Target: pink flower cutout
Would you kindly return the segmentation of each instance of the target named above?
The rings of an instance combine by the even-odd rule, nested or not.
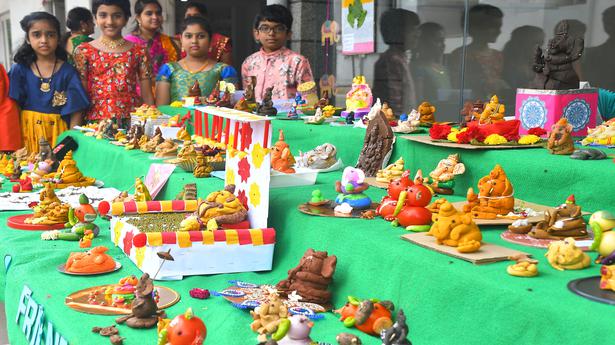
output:
[[[249,123],[247,123],[246,130],[245,138],[246,140],[245,147],[248,148],[249,148],[252,142],[252,138],[253,130]],[[243,125],[241,128],[240,126],[240,133],[242,140],[244,137],[244,132],[243,134],[244,129]]]
[[[237,194],[237,197],[242,204],[246,209],[247,210],[249,209],[248,202],[246,195],[245,190],[239,190]]]
[[[244,157],[239,161],[238,166],[238,174],[240,175],[242,183],[243,182],[247,182],[247,181],[250,176],[250,165],[246,157]]]
[[[132,247],[133,243],[133,231],[129,231],[131,232],[127,232],[123,240],[123,248],[126,255],[130,255],[130,251]]]

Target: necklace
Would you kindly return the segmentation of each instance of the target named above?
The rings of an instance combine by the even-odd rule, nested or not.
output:
[[[127,41],[123,38],[123,37],[117,40],[112,40],[105,37],[101,37],[100,42],[102,45],[109,49],[116,49],[125,45]]]
[[[44,78],[38,66],[36,61],[34,61],[35,66],[39,76],[40,82],[41,80],[40,88],[39,88],[41,91],[46,93],[50,91],[51,89],[50,83],[52,78],[55,73],[55,70],[57,62],[57,57],[54,62],[53,68],[51,74],[49,78]],[[45,79],[49,79],[46,82]]]
[[[198,73],[202,71],[210,65],[211,65],[211,63],[210,61],[206,61],[201,67],[194,71],[189,69],[187,64],[185,61],[181,61],[180,64],[185,70],[192,74]]]

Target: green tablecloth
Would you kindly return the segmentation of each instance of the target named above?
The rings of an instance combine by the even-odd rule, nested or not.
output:
[[[204,319],[209,331],[206,344],[255,344],[255,334],[249,330],[250,317],[247,312],[236,309],[220,297],[203,301],[192,299],[187,292],[194,287],[222,290],[232,278],[257,283],[275,283],[284,278],[288,269],[295,266],[305,250],[311,247],[338,255],[338,266],[332,288],[335,306],[342,306],[347,295],[388,299],[406,311],[413,344],[557,344],[582,344],[603,343],[612,331],[613,307],[584,299],[571,293],[565,286],[570,280],[598,274],[598,265],[585,270],[559,272],[550,267],[543,256],[544,250],[510,244],[499,239],[500,229],[485,227],[483,232],[485,241],[527,251],[540,260],[540,276],[532,279],[514,278],[505,273],[507,262],[478,266],[415,246],[399,239],[405,230],[392,227],[381,219],[366,220],[311,217],[298,212],[295,206],[307,199],[312,189],[320,188],[327,197],[334,197],[333,184],[341,173],[319,174],[317,186],[271,189],[269,224],[277,230],[277,241],[272,272],[189,277],[181,281],[157,283],[177,290],[182,296],[180,303],[166,311],[173,316],[192,306],[196,314]],[[68,277],[57,272],[55,267],[65,261],[69,252],[78,250],[76,243],[40,241],[38,233],[14,230],[1,226],[0,256],[11,255],[12,262],[7,271],[0,274],[4,291],[0,296],[5,301],[11,344],[25,344],[25,338],[15,320],[20,295],[24,284],[32,289],[34,299],[44,306],[46,316],[71,344],[106,344],[108,340],[89,332],[91,327],[112,325],[113,317],[81,314],[64,307],[64,298],[71,292],[91,286],[113,282],[126,275],[140,272],[109,240],[108,222],[101,220],[102,235],[92,244],[111,247],[111,254],[125,266],[119,272],[98,277]],[[591,210],[613,205],[613,161],[581,162],[549,155],[544,149],[528,150],[461,152],[469,171],[458,182],[457,194],[464,195],[466,189],[498,163],[503,165],[516,188],[516,196],[531,201],[550,204],[559,204],[571,193],[576,193],[578,203]],[[102,179],[106,185],[124,189],[132,185],[135,176],[144,175],[152,161],[147,154],[131,151],[69,131],[80,145],[74,156],[82,173]],[[283,128],[293,151],[310,149],[324,142],[334,143],[345,163],[354,163],[361,148],[364,129],[307,126],[293,121],[273,121],[274,129]],[[399,139],[392,158],[403,155],[410,169],[429,169],[450,151]],[[337,333],[347,331],[333,314],[326,314],[325,319],[316,322],[312,334],[315,340],[333,343]],[[125,344],[155,343],[155,330],[134,330],[119,325]],[[178,168],[159,198],[172,198],[184,184],[195,179]],[[196,180],[200,197],[222,187],[222,180],[210,178]],[[381,344],[376,338],[350,331],[361,336],[364,344]],[[368,194],[377,200],[385,194],[383,190],[369,189]],[[1,225],[14,213],[3,212],[0,216]],[[457,202],[461,196],[450,198]]]

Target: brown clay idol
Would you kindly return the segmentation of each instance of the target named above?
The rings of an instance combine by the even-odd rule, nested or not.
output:
[[[552,126],[552,131],[550,132],[547,144],[547,148],[551,154],[564,155],[571,155],[574,151],[574,144],[573,139],[571,135],[573,128],[571,124],[569,124],[566,118],[560,118],[557,123]]]
[[[378,111],[373,118],[369,120],[364,140],[364,144],[357,163],[356,168],[363,170],[366,176],[371,177],[375,176],[380,169],[383,169],[392,151],[395,137],[387,119],[382,111]]]
[[[152,280],[146,272],[141,277],[135,289],[135,298],[132,303],[131,308],[131,314],[121,317],[116,319],[116,323],[120,324],[125,322],[130,328],[153,328],[157,323],[159,316],[165,313],[158,310],[158,307],[154,298],[154,285]]]

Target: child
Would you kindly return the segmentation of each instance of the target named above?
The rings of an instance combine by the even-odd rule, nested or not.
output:
[[[81,7],[75,7],[68,12],[66,21],[66,25],[69,30],[65,35],[62,41],[63,46],[65,47],[68,54],[69,59],[68,63],[74,64],[72,57],[76,48],[83,42],[88,42],[94,40],[89,36],[94,33],[94,23],[92,14],[88,9]]]
[[[93,0],[92,10],[96,23],[101,30],[101,36],[90,42],[82,43],[77,49],[74,57],[76,66],[82,81],[91,99],[92,105],[86,113],[87,120],[99,120],[115,117],[119,122],[130,117],[130,112],[143,103],[153,105],[152,80],[151,66],[145,46],[134,44],[124,39],[121,30],[127,23],[131,13],[129,0]],[[141,98],[137,93],[137,83],[141,90]]]
[[[126,36],[125,39],[131,42],[147,46],[149,55],[152,64],[153,76],[156,76],[159,70],[165,63],[170,62],[177,61],[180,52],[178,47],[171,37],[160,32],[162,28],[163,21],[162,8],[158,0],[139,0],[135,3],[134,10],[137,23],[131,34]]]
[[[174,101],[181,101],[183,97],[187,96],[189,90],[197,79],[203,96],[208,96],[212,91],[218,81],[222,80],[233,84],[237,82],[237,73],[234,68],[211,58],[208,54],[211,34],[211,28],[207,20],[199,16],[193,16],[185,19],[182,30],[181,42],[183,50],[187,51],[187,56],[178,62],[171,62],[164,65],[157,76],[156,93],[156,105],[168,104]]]
[[[34,12],[22,19],[20,24],[26,35],[26,39],[13,58],[16,63],[9,72],[10,83],[9,90],[9,96],[21,106],[21,125],[23,138],[29,152],[38,152],[38,145],[39,139],[45,137],[54,147],[57,136],[67,129],[69,122],[71,127],[80,124],[82,113],[89,105],[87,96],[80,82],[77,72],[70,64],[66,63],[67,54],[63,46],[59,45],[60,29],[60,24],[57,18],[46,12]]]
[[[213,33],[210,40],[210,44],[208,53],[211,58],[219,62],[223,62],[228,65],[232,65],[232,46],[230,38],[219,33]],[[192,16],[200,16],[208,18],[208,13],[206,5],[195,0],[191,0],[186,5],[186,11],[184,17],[185,18]],[[181,39],[181,33],[177,35],[179,41]],[[182,58],[185,57],[185,52],[182,52]]]
[[[9,97],[9,81],[8,76],[2,64],[0,64],[0,152],[9,152],[19,150],[22,146],[22,140],[19,122],[19,110],[16,103]]]
[[[286,42],[292,35],[290,30],[293,19],[291,13],[286,7],[279,5],[269,5],[255,18],[253,32],[255,39],[262,45],[261,50],[249,56],[242,64],[243,89],[250,83],[251,77],[256,76],[255,96],[257,101],[261,101],[267,88],[273,87],[272,99],[293,99],[297,91],[297,84],[313,80],[309,62],[305,57],[285,47]]]

